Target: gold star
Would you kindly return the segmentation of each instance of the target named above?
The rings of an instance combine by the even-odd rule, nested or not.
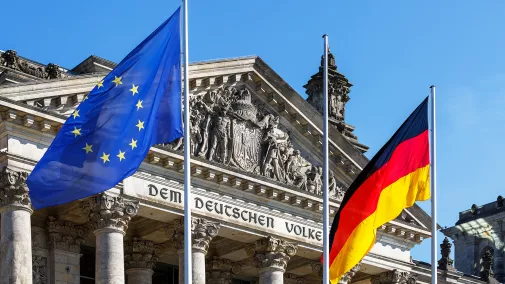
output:
[[[81,128],[77,129],[75,126],[74,129],[71,133],[73,133],[75,135],[74,138],[81,135],[80,130],[81,132]]]
[[[137,109],[138,110],[141,108],[143,108],[142,103],[143,101],[142,100],[138,100],[137,105],[136,103]]]
[[[88,145],[86,142],[86,146],[83,148],[82,149],[86,151],[86,154],[90,153],[88,152],[93,152],[92,150],[92,146],[94,145],[90,144],[92,145]]]
[[[98,82],[97,85],[97,89],[101,88],[102,86],[103,88],[103,82],[105,81],[102,80]]]
[[[88,99],[88,95],[86,95],[83,99],[83,101],[87,100]]]
[[[132,84],[132,88],[129,90],[131,91],[133,96],[137,93],[139,93],[138,91],[138,87],[140,86],[134,86],[136,85]]]
[[[123,152],[120,150],[119,149],[119,154],[117,156],[120,160],[121,162],[123,158],[124,160],[125,158],[125,152]]]
[[[73,114],[72,115],[74,119],[77,117],[79,117],[79,110],[75,110]]]
[[[121,81],[122,77],[119,77],[115,76],[115,80],[114,78],[113,83],[117,84],[116,85],[116,87],[121,84],[123,83]]]
[[[105,152],[103,152],[103,155],[99,158],[102,159],[104,164],[107,162],[110,162],[109,158],[110,154],[105,154]]]
[[[137,140],[132,139],[132,142],[129,144],[132,148],[132,150],[137,147]]]
[[[138,120],[138,124],[135,126],[139,128],[139,132],[141,129],[144,129],[144,121],[140,122],[142,121]]]

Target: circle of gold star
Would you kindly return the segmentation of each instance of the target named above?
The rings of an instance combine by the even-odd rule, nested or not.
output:
[[[116,87],[121,84],[122,84],[122,80],[121,82],[122,77],[119,77],[115,76],[114,80],[111,82],[115,83],[115,85]]]
[[[140,122],[142,121],[138,120],[138,124],[135,126],[138,127],[139,132],[141,129],[144,129],[144,121]]]
[[[132,84],[132,88],[129,90],[131,91],[133,96],[138,93],[139,93],[138,91],[138,87],[140,86],[134,86],[136,85]]]
[[[97,85],[97,89],[101,88],[102,86],[103,88],[103,82],[105,81],[102,80],[98,82]]]
[[[81,135],[81,128],[77,129],[75,126],[74,129],[71,133],[74,134],[74,138]]]
[[[132,137],[132,140],[130,144],[129,144],[132,148],[132,150],[137,147],[137,140],[134,140]]]
[[[104,164],[107,162],[110,162],[109,158],[110,154],[105,154],[107,153],[103,152],[102,156],[99,158],[102,159]]]
[[[87,145],[83,148],[82,149],[86,151],[86,154],[90,153],[88,152],[93,152],[92,150],[92,146],[94,145],[90,144],[92,145],[88,145],[86,142],[85,144]]]
[[[138,101],[136,105],[138,111],[140,108],[143,108],[142,102],[144,102],[142,100],[138,100]]]
[[[126,159],[125,154],[125,152],[123,152],[120,150],[119,149],[119,154],[117,156],[120,160],[121,161],[124,159]]]
[[[79,114],[79,110],[75,110],[73,114],[72,115],[75,120],[76,118],[77,117],[81,116]]]

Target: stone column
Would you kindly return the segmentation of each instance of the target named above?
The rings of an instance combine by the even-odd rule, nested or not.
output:
[[[416,284],[417,280],[418,279],[409,272],[401,271],[400,271],[396,269],[392,271],[390,271],[384,272],[378,275],[372,277],[371,282],[373,284]]]
[[[284,273],[289,259],[296,254],[297,246],[296,244],[282,240],[270,236],[256,241],[253,250],[249,250],[249,253],[254,255],[253,256],[256,266],[259,270],[259,284],[283,284]]]
[[[75,225],[74,222],[58,220],[54,217],[50,216],[47,222],[48,235],[49,239],[48,245],[49,251],[50,278],[52,283],[65,284],[80,284],[80,245],[84,243],[89,231],[88,227]]]
[[[158,261],[158,257],[160,254],[160,247],[151,241],[138,239],[137,237],[130,241],[125,241],[125,267],[128,280],[128,284],[151,284],[152,282],[153,269]]]
[[[90,224],[94,230],[96,238],[96,249],[95,284],[120,284],[124,283],[124,259],[123,238],[128,227],[128,223],[132,217],[136,215],[139,207],[137,202],[128,201],[119,196],[112,196],[105,193],[101,193],[92,197],[81,204],[84,212],[88,216]]]
[[[4,166],[0,173],[0,205],[1,221],[0,244],[0,284],[23,284],[32,283],[32,255],[31,232],[31,222],[30,217],[33,212],[28,194],[28,188],[26,184],[27,173],[23,172],[14,171]]]
[[[206,268],[206,276],[207,284],[232,284],[232,279],[235,274],[239,273],[241,264],[236,263],[230,261],[230,260],[214,257],[207,261]]]
[[[210,241],[217,235],[220,227],[220,223],[212,222],[199,218],[192,218],[192,270],[193,284],[205,284],[205,256],[208,250]],[[179,259],[179,283],[184,284],[184,228],[183,219],[177,219],[167,227],[167,233],[172,240],[173,240],[178,251]]]

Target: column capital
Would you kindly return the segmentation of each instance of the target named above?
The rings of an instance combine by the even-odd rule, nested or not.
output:
[[[395,269],[395,270],[384,272],[378,275],[374,276],[371,280],[372,284],[414,284],[417,282],[417,278],[409,272],[402,271]]]
[[[361,261],[347,272],[339,279],[338,284],[345,284],[350,283],[350,282],[354,276],[361,268]],[[313,272],[318,274],[320,276],[318,277],[323,277],[323,265],[318,261],[316,261],[311,263],[312,270]]]
[[[0,172],[0,212],[10,207],[15,207],[18,209],[26,210],[33,214],[33,212],[30,199],[28,194],[29,190],[26,181],[28,174],[27,172],[13,170],[5,166]]]
[[[114,196],[104,193],[99,194],[91,197],[81,203],[81,207],[86,215],[87,215],[91,226],[95,231],[102,229],[110,229],[122,232],[124,234],[127,230],[129,221],[137,214],[139,206],[137,202],[126,200],[120,196]]]
[[[206,254],[209,247],[210,241],[217,235],[220,228],[220,224],[216,222],[212,222],[201,218],[192,218],[192,250],[200,250]],[[166,227],[166,231],[168,235],[172,240],[175,244],[178,251],[184,249],[184,221],[182,218],[175,220]]]
[[[241,266],[239,263],[236,263],[229,260],[217,257],[213,257],[212,259],[207,260],[206,267],[206,279],[207,279],[206,283],[211,284],[231,284],[234,275],[240,272]]]
[[[77,225],[71,221],[67,221],[59,220],[55,217],[49,215],[47,222],[48,233],[49,239],[49,249],[57,249],[67,251],[74,253],[80,253],[80,245],[84,243],[86,238],[89,233],[89,228],[84,225]]]
[[[155,266],[158,260],[161,253],[161,247],[153,242],[148,240],[142,240],[136,237],[132,239],[134,240],[124,241],[125,255],[125,269],[148,269],[152,270]]]
[[[253,250],[249,249],[250,254],[254,253],[253,258],[255,262],[256,267],[260,269],[269,269],[278,270],[284,272],[286,268],[288,262],[290,258],[296,254],[297,248],[297,244],[269,236],[264,238],[257,240],[254,245]]]

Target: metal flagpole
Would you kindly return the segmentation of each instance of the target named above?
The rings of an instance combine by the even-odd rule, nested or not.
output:
[[[328,34],[323,35],[324,41],[324,60],[323,83],[323,159],[323,284],[330,284],[329,277],[329,213],[328,190],[329,181],[328,168],[328,154],[329,152],[328,143],[328,71]]]
[[[431,211],[432,223],[431,234],[432,232],[431,248],[432,284],[437,284],[437,258],[438,254],[437,247],[437,227],[436,204],[436,124],[435,91],[436,87],[432,85],[430,88],[431,89],[430,100],[431,107],[430,118],[430,163],[431,161],[430,170],[430,176],[431,198]]]
[[[184,93],[184,284],[192,284],[192,253],[191,246],[192,248],[191,219],[191,209],[192,207],[191,202],[192,198],[191,194],[190,157],[190,141],[189,137],[190,129],[189,80],[188,69],[189,69],[188,44],[188,0],[183,0],[183,12],[184,10],[183,19],[183,47],[184,59],[183,57],[184,65],[184,87],[183,85]]]

